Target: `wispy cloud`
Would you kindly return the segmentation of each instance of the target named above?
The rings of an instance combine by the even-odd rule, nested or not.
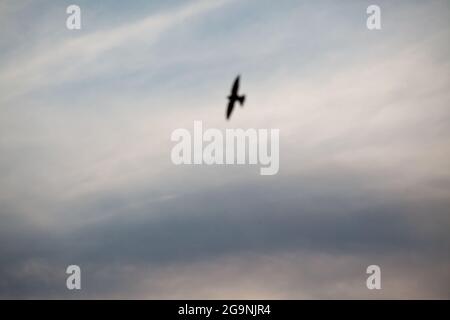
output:
[[[79,37],[71,37],[59,39],[56,43],[50,43],[45,47],[38,46],[38,51],[34,50],[19,58],[15,58],[3,67],[0,83],[6,88],[7,97],[12,94],[18,94],[34,90],[38,90],[43,86],[54,84],[59,84],[64,81],[78,81],[86,77],[93,76],[99,73],[114,73],[118,65],[112,64],[105,66],[101,62],[104,58],[115,54],[113,50],[118,50],[119,54],[116,59],[120,58],[121,49],[136,50],[150,46],[170,28],[184,23],[210,11],[221,7],[229,1],[199,1],[190,3],[172,11],[149,15],[143,19],[105,30],[82,33]],[[126,63],[122,59],[117,63]],[[134,63],[130,59],[127,64]]]

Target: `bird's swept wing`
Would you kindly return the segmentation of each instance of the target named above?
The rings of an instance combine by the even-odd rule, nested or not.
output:
[[[234,96],[238,94],[239,85],[239,81],[240,77],[239,75],[235,80],[232,87],[231,91],[231,95]]]
[[[230,99],[228,104],[226,117],[228,120],[233,110],[234,106],[234,101]]]

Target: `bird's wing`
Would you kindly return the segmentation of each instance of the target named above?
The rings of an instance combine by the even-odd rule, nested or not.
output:
[[[228,105],[227,109],[227,113],[226,117],[228,120],[233,110],[234,106],[234,100],[230,99]]]
[[[233,86],[232,85],[231,95],[236,95],[238,94],[239,84],[240,76],[238,76],[235,80]]]

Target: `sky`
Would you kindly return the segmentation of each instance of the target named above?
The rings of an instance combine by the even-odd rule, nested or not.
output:
[[[229,0],[207,1],[60,1],[0,0],[0,298],[91,299],[450,299],[450,290],[450,6],[449,1],[303,1]],[[171,133],[178,128],[193,130],[194,120],[202,120],[204,128],[260,128],[280,130],[280,167],[277,175],[261,176],[258,167],[243,165],[174,165],[171,160]],[[236,75],[241,74],[241,92],[246,94],[245,106],[234,111],[231,121],[225,121],[226,97]],[[81,30],[66,29],[66,7],[73,3],[81,7]],[[381,6],[381,30],[366,29],[367,7],[373,3]],[[67,265],[80,265],[82,290],[66,289]],[[367,266],[380,265],[382,290],[367,290]]]

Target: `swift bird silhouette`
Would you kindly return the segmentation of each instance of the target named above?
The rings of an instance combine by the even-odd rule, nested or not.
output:
[[[238,93],[239,87],[240,75],[238,75],[233,84],[230,95],[228,97],[229,102],[228,104],[226,116],[227,121],[229,119],[234,107],[235,102],[238,101],[242,107],[244,103],[245,99],[245,95],[243,95],[239,96]]]

